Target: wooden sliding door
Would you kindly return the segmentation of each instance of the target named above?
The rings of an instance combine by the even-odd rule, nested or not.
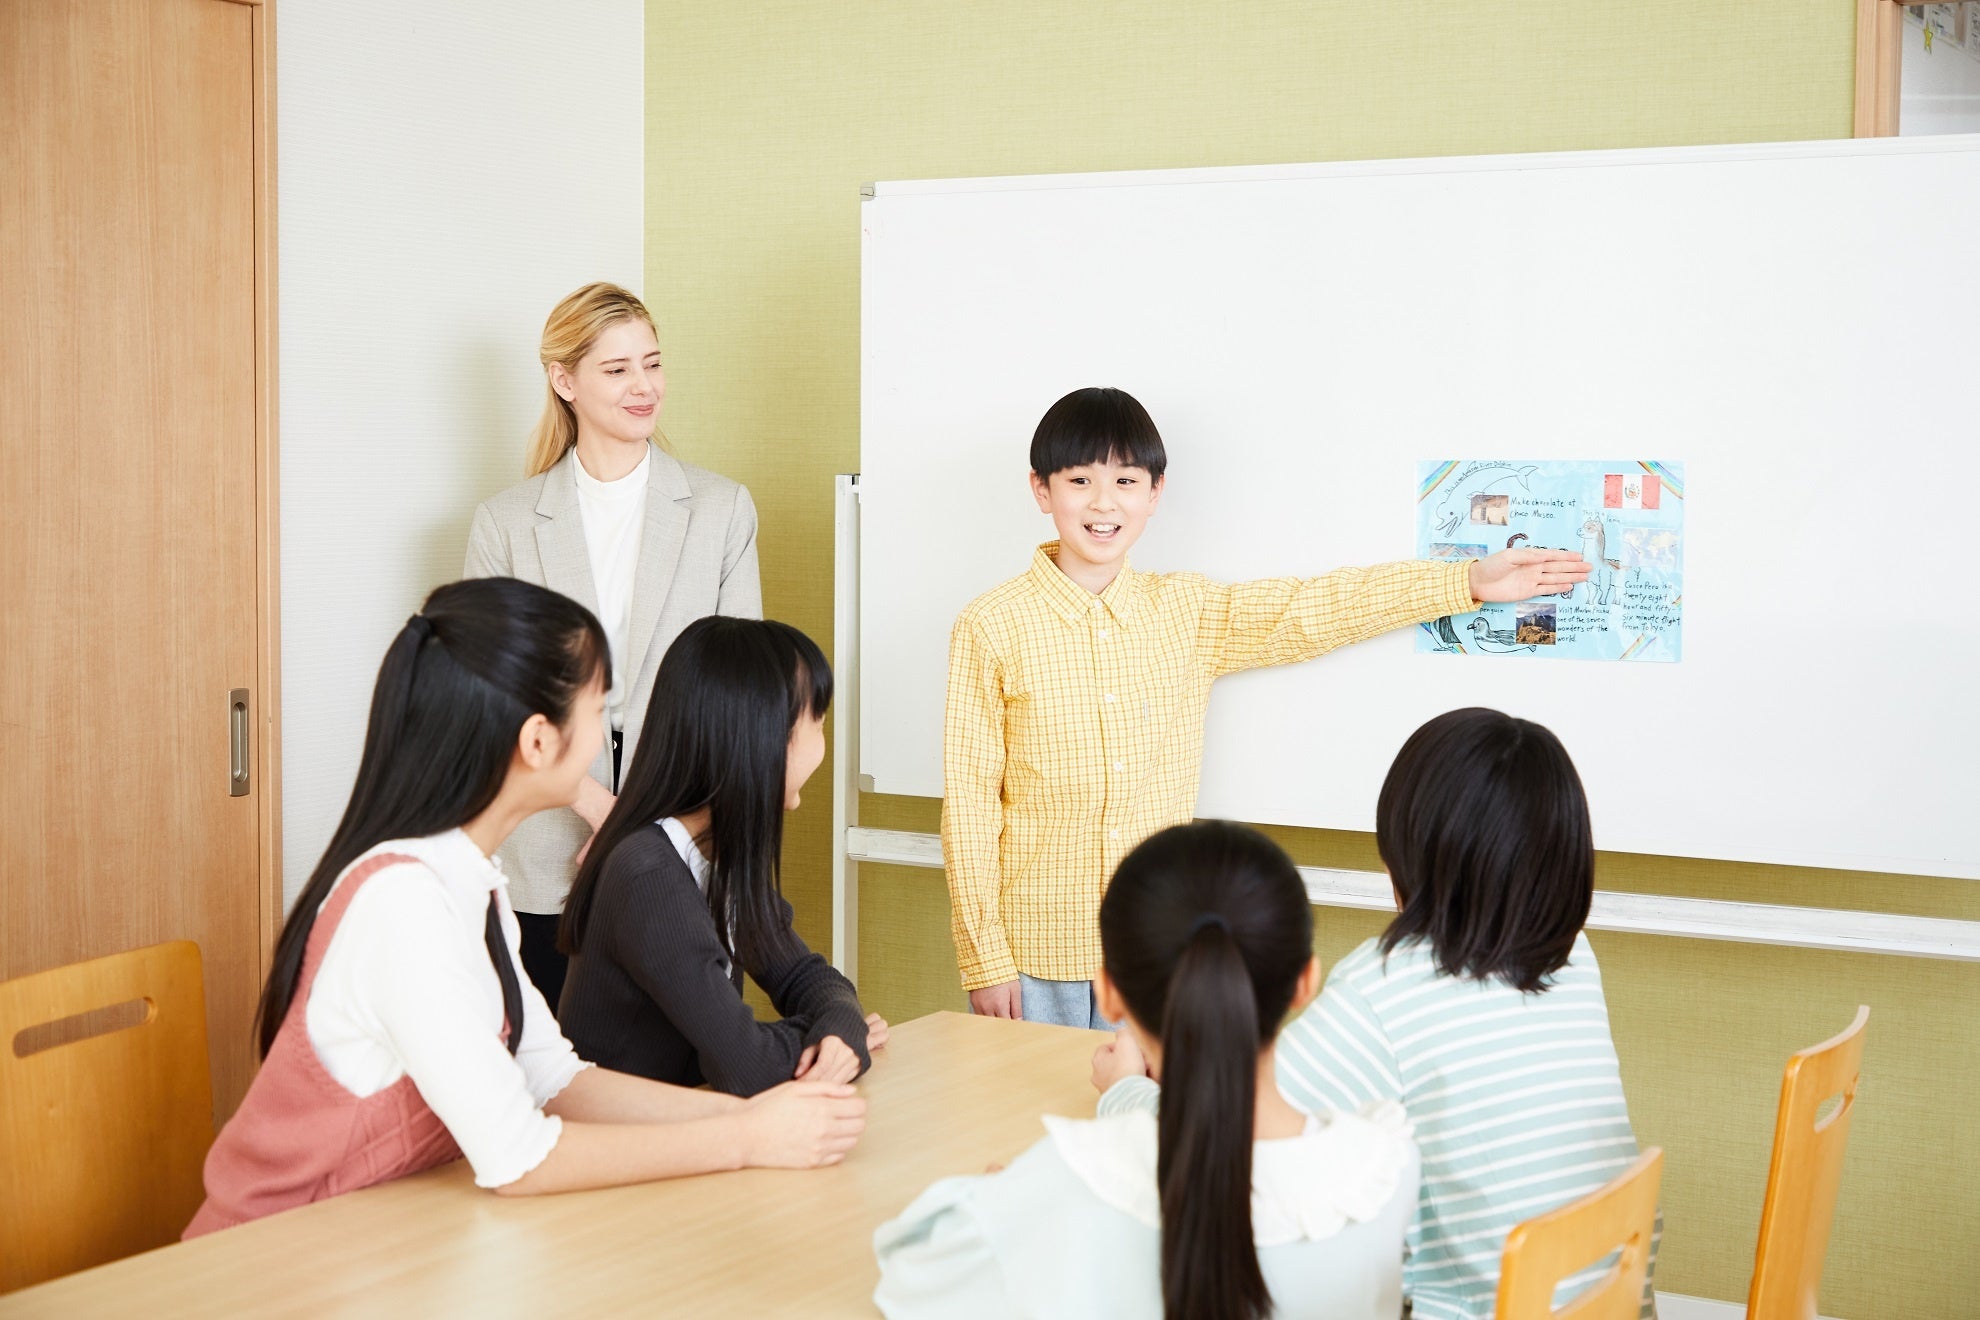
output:
[[[192,938],[202,949],[217,1113],[230,1114],[253,1071],[249,1026],[280,891],[274,872],[274,658],[271,230],[267,11],[227,0],[0,0],[0,519],[0,979],[167,939]]]

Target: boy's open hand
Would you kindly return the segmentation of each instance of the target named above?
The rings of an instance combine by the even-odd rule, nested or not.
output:
[[[1566,594],[1588,577],[1591,567],[1578,552],[1566,550],[1517,548],[1500,551],[1470,565],[1469,588],[1474,599],[1481,602],[1509,602],[1523,600],[1536,596]]]

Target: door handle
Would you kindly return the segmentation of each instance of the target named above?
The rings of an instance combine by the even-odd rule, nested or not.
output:
[[[230,774],[229,795],[233,797],[246,796],[250,790],[250,761],[249,756],[250,734],[248,701],[249,689],[236,687],[229,692]]]

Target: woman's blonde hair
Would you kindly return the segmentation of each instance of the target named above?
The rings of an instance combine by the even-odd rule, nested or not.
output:
[[[574,410],[550,385],[547,373],[551,363],[560,363],[571,372],[604,331],[625,320],[639,319],[658,332],[650,314],[638,297],[620,286],[598,281],[574,291],[555,307],[546,322],[539,347],[539,359],[546,372],[544,408],[531,434],[526,461],[526,476],[535,476],[552,468],[577,441],[577,422]]]

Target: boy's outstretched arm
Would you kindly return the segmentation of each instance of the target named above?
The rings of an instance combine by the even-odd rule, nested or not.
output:
[[[996,655],[978,623],[965,612],[952,628],[944,735],[944,792],[941,831],[952,916],[952,928],[963,985],[978,1013],[1021,1018],[1017,969],[1000,915],[1002,796],[1005,762],[1005,717],[1003,683]]]
[[[1213,677],[1261,666],[1300,662],[1399,627],[1475,610],[1481,600],[1511,600],[1569,591],[1587,575],[1587,566],[1574,551],[1506,550],[1480,561],[1421,560],[1342,569],[1314,578],[1273,578],[1227,586],[1209,585],[1199,614],[1198,651]]]

